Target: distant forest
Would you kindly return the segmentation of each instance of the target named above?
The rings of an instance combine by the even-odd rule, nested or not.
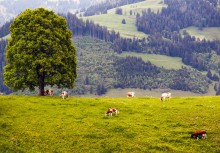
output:
[[[5,50],[7,43],[7,41],[3,40],[1,40],[0,43],[0,92],[3,92],[7,94],[11,93],[11,89],[10,89],[6,86],[4,85],[3,80],[4,82],[3,77],[3,67],[4,67],[6,63],[5,58]]]
[[[89,84],[88,82],[93,82],[88,75],[84,81],[87,82],[80,90],[76,90],[75,93],[80,94],[85,94],[89,89],[91,93],[102,94],[108,89],[114,87],[126,88],[130,87],[146,89],[163,88],[180,89],[178,90],[190,91],[198,93],[206,93],[210,82],[210,80],[219,81],[220,69],[220,65],[218,57],[220,54],[220,40],[214,40],[212,41],[204,39],[201,40],[189,35],[185,30],[182,35],[180,33],[180,29],[190,26],[196,26],[200,28],[215,26],[220,28],[220,12],[217,8],[217,0],[209,0],[205,1],[201,0],[196,1],[186,0],[164,0],[164,3],[168,5],[168,7],[162,9],[160,13],[153,13],[150,9],[142,11],[142,15],[138,14],[136,16],[136,25],[139,31],[141,31],[150,35],[146,38],[141,39],[135,38],[122,38],[119,33],[115,32],[114,30],[108,31],[106,27],[101,26],[89,20],[84,21],[73,14],[62,15],[66,18],[68,24],[68,28],[72,31],[74,36],[78,37],[85,36],[89,36],[93,39],[99,39],[112,44],[111,49],[120,54],[125,51],[131,51],[141,53],[149,53],[160,54],[175,57],[180,57],[183,63],[201,71],[208,71],[207,77],[204,77],[196,71],[184,68],[177,70],[167,70],[156,67],[150,63],[144,63],[141,59],[130,57],[123,59],[118,59],[114,62],[115,72],[116,76],[110,76],[117,81],[106,84],[102,82],[98,82],[98,86],[94,86],[95,84],[88,88]],[[5,64],[4,53],[7,42],[3,40],[0,43],[0,53],[1,63],[0,74],[3,72],[2,68]],[[3,27],[0,28],[0,37],[6,36],[9,32],[9,27],[10,23],[6,23]],[[3,85],[3,78],[1,74],[0,77],[0,91],[11,92],[8,88]],[[94,7],[100,7],[103,5],[97,5],[87,9],[90,14],[96,14]],[[132,63],[131,68],[134,67],[135,73],[128,67],[129,63]],[[220,90],[216,85],[215,89],[220,95]],[[132,3],[136,1],[128,1]],[[170,79],[166,77],[170,75]],[[133,81],[128,81],[134,78]],[[119,6],[119,3],[115,5]]]

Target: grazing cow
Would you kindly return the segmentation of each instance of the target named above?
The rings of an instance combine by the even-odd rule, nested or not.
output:
[[[61,95],[63,100],[69,98],[69,96],[67,92],[66,91],[62,91],[62,94]]]
[[[53,90],[49,90],[49,95],[52,96],[53,96]]]
[[[163,101],[167,100],[166,99],[170,100],[171,98],[171,93],[169,92],[167,93],[162,93],[160,100]]]
[[[0,92],[0,95],[4,95],[4,93]]]
[[[119,112],[117,108],[109,108],[105,114],[105,116],[112,116],[112,115],[114,112],[116,116]]]
[[[206,131],[204,130],[197,130],[191,134],[191,138],[196,138],[198,140],[199,139],[203,139],[207,138],[206,133]]]
[[[49,94],[49,90],[44,90],[44,95],[48,95]]]
[[[127,95],[127,97],[134,97],[135,93],[136,92],[128,92]]]
[[[48,90],[48,89],[44,91],[44,95],[48,95],[53,96],[53,90]]]

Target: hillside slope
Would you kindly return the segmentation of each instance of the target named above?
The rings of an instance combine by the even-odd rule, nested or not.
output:
[[[115,31],[120,33],[121,36],[129,38],[137,37],[138,38],[143,38],[148,36],[142,32],[140,32],[138,31],[136,25],[135,27],[135,22],[137,13],[141,13],[142,11],[147,9],[150,8],[154,11],[156,12],[161,10],[162,7],[166,7],[167,6],[161,3],[160,4],[161,0],[147,0],[145,1],[133,4],[125,5],[120,7],[123,11],[121,15],[116,14],[116,8],[111,9],[107,11],[107,14],[103,14],[91,16],[82,17],[83,20],[89,19],[102,26],[105,26],[110,30],[114,29]],[[126,23],[127,24],[122,24],[122,20],[125,19]],[[132,13],[129,12],[131,11]]]

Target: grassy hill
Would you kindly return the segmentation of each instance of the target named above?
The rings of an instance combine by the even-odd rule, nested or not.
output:
[[[65,101],[58,97],[10,96],[0,96],[0,113],[0,148],[1,152],[87,152],[95,153],[100,152],[139,152],[166,153],[175,152],[194,153],[198,152],[207,153],[216,153],[220,151],[220,124],[219,120],[220,116],[220,108],[219,97],[202,97],[174,98],[167,102],[160,102],[158,98],[81,98],[71,97]],[[198,140],[190,138],[191,132],[198,129],[203,129],[207,130],[207,139],[203,140]],[[105,117],[104,114],[108,107],[116,107],[120,110],[119,116]]]
[[[214,40],[220,40],[220,27],[214,27],[204,28],[201,30],[200,30],[196,27],[189,27],[184,29],[183,30],[182,28],[181,33],[185,30],[186,31],[191,35],[196,37],[197,38],[201,39]]]
[[[182,66],[186,67],[190,67],[186,65],[182,62],[181,58],[176,57],[172,57],[163,55],[153,54],[136,53],[134,52],[122,52],[124,53],[117,55],[120,57],[134,56],[137,57],[142,58],[142,60],[146,62],[149,61],[153,64],[159,67],[162,67],[166,69],[181,69]]]
[[[117,33],[118,31],[122,37],[133,38],[134,36],[140,38],[146,37],[149,35],[142,33],[144,32],[137,31],[137,27],[135,25],[136,19],[136,14],[139,13],[141,14],[142,10],[146,10],[150,8],[151,10],[155,12],[159,11],[164,7],[168,7],[160,0],[145,0],[145,1],[133,4],[132,4],[127,5],[119,7],[123,9],[123,15],[119,15],[115,14],[115,12],[116,8],[108,10],[107,14],[103,14],[92,16],[83,17],[81,18],[85,20],[88,19],[94,21],[94,22],[106,27],[110,30],[114,29]],[[213,27],[203,28],[203,30],[202,31],[195,27],[189,27],[187,28],[181,30],[181,31],[185,30],[191,35],[201,39],[205,38],[206,39],[211,40],[220,39],[220,28],[218,27]],[[126,24],[122,24],[122,19],[126,19]],[[132,11],[132,15],[130,15],[130,11]]]
[[[141,14],[142,10],[145,10],[149,8],[156,12],[162,8],[167,6],[162,3],[161,4],[161,0],[147,0],[145,1],[133,4],[126,5],[121,7],[123,11],[123,13],[124,14],[120,15],[115,14],[115,12],[116,8],[108,10],[107,14],[104,14],[92,16],[83,17],[82,19],[86,20],[87,19],[94,21],[94,22],[103,26],[105,26],[110,30],[114,29],[116,32],[120,32],[120,35],[123,37],[133,38],[134,36],[140,38],[147,37],[147,35],[142,32],[137,31],[137,27],[135,26],[136,18],[136,14],[139,13]],[[124,19],[126,20],[126,24],[122,24],[122,19]],[[130,15],[130,10],[132,11],[132,15]]]

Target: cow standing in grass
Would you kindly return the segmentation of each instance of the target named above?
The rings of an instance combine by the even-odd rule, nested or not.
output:
[[[171,93],[169,92],[167,93],[162,93],[160,100],[163,101],[172,99],[171,98]]]
[[[53,90],[50,89],[49,91],[48,89],[44,91],[44,95],[48,95],[53,96]]]
[[[203,139],[207,138],[206,131],[204,130],[197,130],[191,134],[191,138],[196,138],[198,140],[199,139]]]
[[[69,96],[67,92],[66,91],[62,91],[61,96],[63,100],[69,98]]]
[[[112,116],[112,115],[114,112],[116,116],[119,112],[117,108],[109,108],[105,114],[105,116]]]
[[[135,93],[136,92],[128,92],[127,95],[127,97],[134,97]]]

